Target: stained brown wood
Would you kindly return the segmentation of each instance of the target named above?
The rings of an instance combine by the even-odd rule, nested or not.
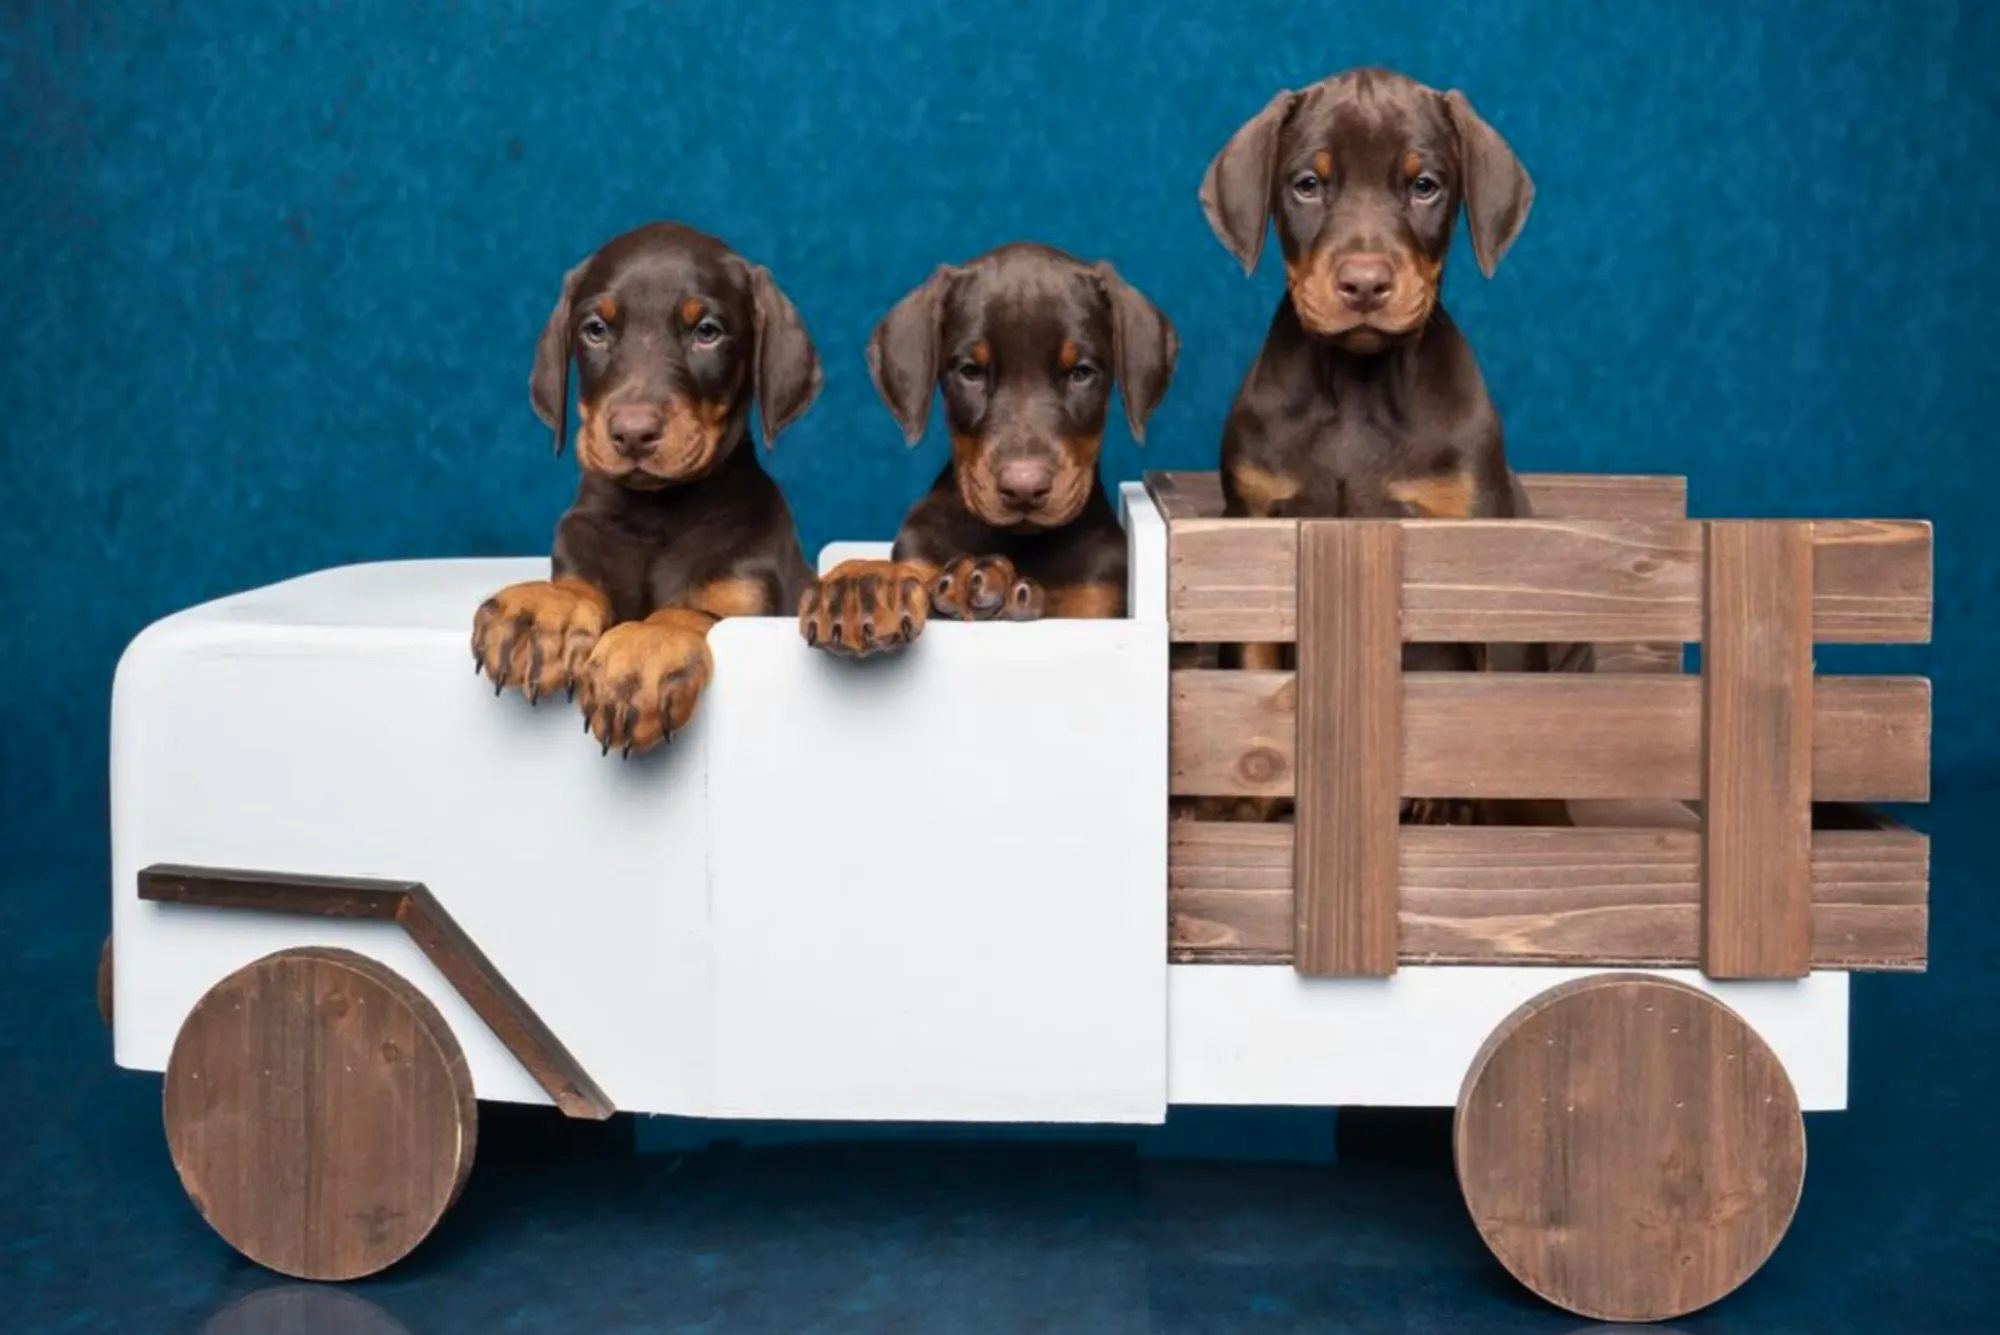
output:
[[[1398,865],[1398,957],[1401,964],[1696,967],[1701,955],[1699,822],[1682,808],[1688,823],[1676,828],[1555,828],[1407,827],[1400,831]],[[1293,829],[1283,824],[1185,821],[1171,825],[1169,857],[1170,958],[1177,963],[1289,963],[1292,959]],[[1811,852],[1811,961],[1814,968],[1858,971],[1921,971],[1927,964],[1929,844],[1925,836],[1890,822],[1863,824],[1858,816],[1827,810],[1829,827],[1813,833]]]
[[[139,897],[144,900],[215,908],[395,922],[405,931],[567,1117],[592,1120],[607,1120],[617,1109],[568,1050],[423,884],[414,881],[305,875],[162,864],[139,872]]]
[[[96,974],[96,1002],[101,1021],[107,1027],[111,1027],[115,1020],[115,982],[114,941],[112,935],[107,935],[101,947]]]
[[[1744,522],[1709,525],[1706,565],[1706,620],[1701,679],[1703,691],[1703,969],[1710,977],[1738,979],[1803,977],[1811,963],[1810,865],[1814,708],[1811,615],[1814,562],[1810,526],[1803,524]]]
[[[1396,624],[1403,530],[1394,523],[1314,522],[1300,531],[1297,751],[1299,756],[1295,870],[1296,969],[1312,975],[1387,975],[1396,969],[1396,873],[1401,653]]]
[[[1933,532],[1930,523],[1869,521],[1818,521],[1813,524],[1813,638],[1819,642],[1900,644],[1931,642],[1933,622]]]
[[[1672,475],[1556,474],[1532,473],[1520,475],[1535,515],[1542,518],[1659,520],[1680,518],[1686,514],[1686,478]],[[1168,518],[1221,518],[1224,506],[1219,472],[1153,471],[1145,474],[1145,484]]]
[[[410,1254],[454,1202],[470,1170],[476,1145],[476,1104],[464,1054],[440,1015],[419,990],[386,967],[352,951],[316,948],[279,952],[244,967],[209,990],[185,1019],[167,1064],[162,1102],[167,1140],[183,1184],[202,1217],[236,1250],[266,1268],[301,1279],[344,1281],[378,1272]]]
[[[1804,1127],[1796,1094],[1780,1062],[1754,1031],[1726,1006],[1692,987],[1654,977],[1606,974],[1559,986],[1526,1004],[1500,1026],[1478,1054],[1463,1084],[1454,1135],[1457,1174],[1472,1220],[1497,1259],[1523,1285],[1555,1306],[1596,1321],[1671,1320],[1708,1306],[1737,1289],[1769,1259],[1794,1217],[1804,1177]]]
[[[1407,673],[1403,679],[1401,795],[1414,797],[1692,799],[1701,796],[1702,683],[1686,674],[1521,674]],[[1291,673],[1188,669],[1170,674],[1170,791],[1177,796],[1290,796],[1294,790],[1296,684]],[[1817,800],[1845,802],[1923,802],[1930,794],[1931,685],[1923,678],[1826,676],[1815,682],[1811,784]]]
[[[1406,537],[1405,582],[1402,594],[1402,638],[1412,642],[1472,640],[1541,643],[1590,639],[1602,642],[1683,641],[1700,615],[1700,527],[1684,522],[1534,520],[1414,524]]]
[[[1626,643],[1595,643],[1594,671],[1601,673],[1623,674],[1628,673],[1679,673],[1685,670],[1685,646],[1677,642]]]
[[[1402,635],[1411,641],[1630,641],[1692,643],[1702,638],[1702,523],[1693,520],[1534,519],[1406,521]],[[1169,521],[1169,612],[1171,635],[1177,641],[1288,641],[1295,637],[1297,520],[1189,519]],[[1820,643],[1927,643],[1931,632],[1932,533],[1927,522],[1831,521],[1810,524],[1815,572],[1812,635]]]

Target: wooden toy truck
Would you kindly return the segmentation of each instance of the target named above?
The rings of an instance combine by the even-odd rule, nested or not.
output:
[[[1157,1124],[1171,1105],[1455,1106],[1457,1171],[1473,1220],[1502,1265],[1548,1301],[1597,1320],[1667,1319],[1716,1301],[1760,1268],[1791,1221],[1803,1180],[1803,1111],[1845,1106],[1848,974],[1925,966],[1927,841],[1860,805],[1928,799],[1930,704],[1926,680],[1814,675],[1813,644],[1927,642],[1931,616],[1931,531],[1922,522],[1690,522],[1679,478],[1531,477],[1537,520],[1361,523],[1221,520],[1215,477],[1172,473],[1120,488],[1132,559],[1130,618],[1114,622],[935,625],[900,658],[853,665],[805,649],[791,619],[728,620],[713,633],[716,678],[693,726],[668,749],[621,765],[586,742],[572,708],[492,697],[468,671],[468,616],[488,591],[545,568],[539,561],[428,561],[332,569],[196,607],[146,629],[119,664],[113,720],[114,933],[100,985],[121,1066],[163,1072],[166,1138],[194,1204],[229,1245],[277,1272],[332,1281],[373,1273],[409,1253],[449,1207],[473,1162],[477,1099],[551,1104],[580,1119],[632,1112],[779,1119]],[[1400,643],[1588,641],[1601,646],[1594,675],[1402,674]],[[1571,827],[1398,826],[1401,796],[1568,799]],[[1226,641],[1295,642],[1296,673],[1173,668],[1172,647]],[[1294,796],[1292,823],[1169,819],[1176,797]],[[821,566],[872,549],[837,543]]]

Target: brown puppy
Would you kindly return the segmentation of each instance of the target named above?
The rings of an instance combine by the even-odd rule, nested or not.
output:
[[[1359,68],[1278,96],[1233,135],[1208,168],[1199,196],[1213,231],[1249,273],[1256,269],[1268,225],[1275,221],[1287,288],[1225,426],[1221,464],[1227,516],[1393,518],[1525,517],[1527,500],[1505,457],[1502,429],[1470,347],[1440,303],[1440,286],[1458,211],[1466,212],[1475,259],[1488,278],[1515,241],[1531,209],[1534,185],[1511,150],[1459,92],[1440,93],[1393,72]],[[1590,667],[1587,647],[1413,645],[1405,653],[1406,669]],[[1259,669],[1285,666],[1282,645],[1230,646],[1224,661]]]
[[[538,344],[530,385],[532,407],[565,447],[571,361],[578,374],[580,487],[554,534],[552,579],[508,586],[485,602],[476,615],[472,639],[474,661],[499,692],[512,686],[534,701],[564,689],[580,699],[587,729],[606,751],[648,751],[687,724],[713,669],[705,635],[721,617],[768,615],[792,608],[811,581],[788,506],[746,440],[754,400],[767,447],[812,404],[823,382],[816,351],[795,308],[765,271],[709,235],[672,223],[655,223],[615,238],[567,274]]]
[[[1168,388],[1178,353],[1178,338],[1168,319],[1106,264],[1090,265],[1046,246],[1013,243],[958,266],[941,266],[878,324],[867,350],[878,392],[914,446],[924,435],[934,393],[942,389],[952,458],[905,519],[888,562],[844,562],[799,601],[801,631],[808,643],[837,654],[862,656],[899,649],[918,637],[931,613],[964,620],[1123,617],[1126,609],[1126,538],[1097,468],[1114,378],[1120,387],[1129,427],[1137,441]]]

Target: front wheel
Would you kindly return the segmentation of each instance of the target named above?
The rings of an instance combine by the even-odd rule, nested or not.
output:
[[[433,1004],[391,969],[350,950],[290,949],[256,960],[216,984],[194,1007],[176,1038],[164,1082],[164,1122],[176,1170],[197,1210],[225,1241],[250,1260],[285,1275],[308,1280],[349,1280],[377,1272],[402,1259],[427,1236],[457,1197],[471,1168],[476,1142],[476,1103],[464,1054]]]

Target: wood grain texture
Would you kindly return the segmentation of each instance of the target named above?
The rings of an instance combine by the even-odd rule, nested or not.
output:
[[[1933,622],[1934,536],[1929,522],[1855,520],[1813,522],[1813,635],[1816,642],[1900,644],[1931,642]]]
[[[1682,828],[1604,828],[1404,827],[1399,834],[1398,957],[1401,964],[1697,967],[1701,957],[1700,833],[1693,820]],[[1169,859],[1170,958],[1176,963],[1289,963],[1292,959],[1293,829],[1283,824],[1183,821],[1171,825]],[[1925,836],[1885,820],[1871,827],[1829,810],[1829,827],[1814,832],[1811,853],[1811,962],[1815,969],[1920,972],[1927,964],[1929,844]]]
[[[1388,975],[1396,969],[1396,879],[1401,653],[1396,624],[1403,530],[1395,523],[1312,522],[1300,530],[1297,750],[1299,763],[1294,882],[1295,967],[1300,973],[1331,976]]]
[[[1544,1300],[1587,1319],[1626,1322],[1669,1320],[1705,1308],[1737,1289],[1769,1259],[1795,1215],[1804,1175],[1804,1127],[1795,1091],[1775,1054],[1736,1013],[1700,990],[1659,978],[1609,973],[1557,987],[1524,1005],[1499,1027],[1477,1055],[1462,1087],[1454,1134],[1455,1164],[1468,1209],[1483,1239],[1509,1273]]]
[[[1703,969],[1711,978],[1802,978],[1811,967],[1810,863],[1814,709],[1811,614],[1814,561],[1810,527],[1804,523],[1715,523],[1708,527],[1703,661]]]
[[[402,1259],[427,1236],[455,1200],[471,1169],[476,1143],[476,1103],[464,1055],[439,1013],[414,986],[375,961],[349,951],[313,948],[280,952],[249,964],[210,989],[188,1015],[173,1046],[164,1080],[163,1115],[173,1162],[197,1211],[234,1249],[264,1267],[300,1279],[338,1281],[374,1274]]]
[[[1702,523],[1696,520],[1553,519],[1406,521],[1402,636],[1411,641],[1495,641],[1696,642],[1702,637]],[[1295,635],[1297,520],[1203,519],[1169,520],[1169,616],[1172,638],[1181,641],[1290,641]],[[1932,543],[1929,524],[1903,521],[1831,521],[1805,525],[1814,545],[1813,639],[1821,643],[1927,643],[1931,632]]]
[[[272,873],[237,869],[155,865],[139,872],[139,898],[154,902],[311,916],[392,921],[403,929],[567,1117],[592,1120],[607,1120],[617,1109],[568,1050],[423,884],[411,881]]]
[[[1702,683],[1687,674],[1520,674],[1406,673],[1403,678],[1401,795],[1411,797],[1697,799],[1702,791]],[[1291,673],[1188,669],[1170,674],[1170,791],[1176,796],[1292,796],[1294,789],[1296,684]],[[1923,678],[1826,676],[1815,682],[1811,785],[1816,799],[1835,802],[1921,802],[1929,800],[1932,690]]]
[[[107,935],[101,947],[96,973],[96,1002],[101,1021],[108,1028],[115,1024],[115,985],[114,940],[111,935]]]
[[[1520,475],[1536,517],[1566,519],[1677,519],[1686,515],[1686,478],[1673,475],[1529,474]],[[1224,505],[1219,472],[1152,471],[1145,474],[1145,485],[1168,518],[1221,518]]]

